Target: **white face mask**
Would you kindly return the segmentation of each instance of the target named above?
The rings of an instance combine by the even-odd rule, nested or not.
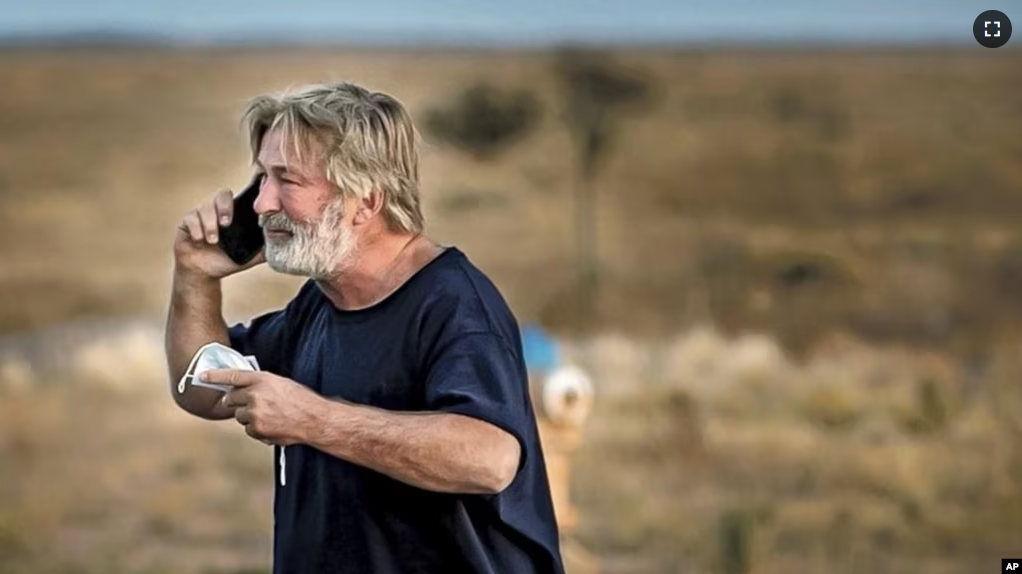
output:
[[[201,347],[193,357],[185,373],[180,380],[178,386],[178,393],[184,393],[186,389],[186,382],[190,379],[193,386],[210,388],[224,392],[231,390],[231,386],[203,382],[198,378],[203,372],[213,369],[224,369],[259,370],[258,364],[254,356],[244,356],[234,349],[217,342],[212,342]]]

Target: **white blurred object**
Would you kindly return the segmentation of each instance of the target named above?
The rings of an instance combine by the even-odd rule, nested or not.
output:
[[[70,356],[72,361],[71,370],[79,380],[102,384],[108,388],[127,390],[138,386],[141,380],[157,380],[164,375],[164,356],[160,334],[141,325],[126,323],[119,328],[99,329],[90,337],[86,337],[74,344]]]
[[[31,366],[21,358],[16,356],[10,357],[0,357],[0,389],[5,388],[20,391],[28,389],[35,384],[36,377]]]
[[[594,391],[592,382],[588,374],[578,367],[571,365],[566,365],[554,369],[546,378],[542,386],[541,397],[543,413],[548,421],[555,425],[581,426],[585,421],[592,407]]]

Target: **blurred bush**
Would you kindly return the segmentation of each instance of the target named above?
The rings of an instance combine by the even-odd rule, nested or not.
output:
[[[722,516],[718,525],[720,560],[720,574],[747,574],[750,570],[752,561],[751,556],[752,539],[754,527],[753,523],[748,514],[732,511]]]
[[[425,129],[429,134],[478,160],[492,160],[534,130],[542,116],[542,109],[539,99],[532,93],[523,89],[503,89],[487,83],[478,83],[466,89],[445,105],[436,107],[428,111],[425,117]]]
[[[648,77],[617,63],[608,55],[602,52],[576,49],[566,49],[555,56],[554,69],[564,106],[563,118],[576,143],[578,168],[583,179],[589,179],[594,175],[617,136],[617,123],[626,115],[643,109],[651,102],[652,84]]]
[[[584,307],[593,307],[599,261],[595,182],[596,175],[617,140],[621,121],[629,114],[642,109],[651,102],[652,84],[647,77],[617,63],[604,51],[569,48],[555,54],[553,69],[563,106],[562,117],[575,145],[575,164],[578,174],[575,187],[575,226],[578,275],[577,291],[585,302]]]

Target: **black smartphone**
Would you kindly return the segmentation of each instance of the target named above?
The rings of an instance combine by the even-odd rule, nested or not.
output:
[[[229,226],[220,226],[220,247],[233,261],[239,265],[247,264],[260,252],[264,245],[264,235],[258,221],[258,216],[254,209],[254,203],[259,191],[261,177],[256,176],[251,183],[236,196],[233,203],[233,217]]]

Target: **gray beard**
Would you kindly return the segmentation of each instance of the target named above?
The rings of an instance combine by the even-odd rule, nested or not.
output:
[[[291,220],[281,211],[263,218],[262,226],[286,230],[293,235],[285,239],[266,238],[265,254],[268,266],[279,273],[308,277],[315,280],[325,280],[336,276],[349,266],[357,249],[357,241],[350,227],[343,224],[343,200],[337,199],[326,206],[318,222],[307,223]]]

